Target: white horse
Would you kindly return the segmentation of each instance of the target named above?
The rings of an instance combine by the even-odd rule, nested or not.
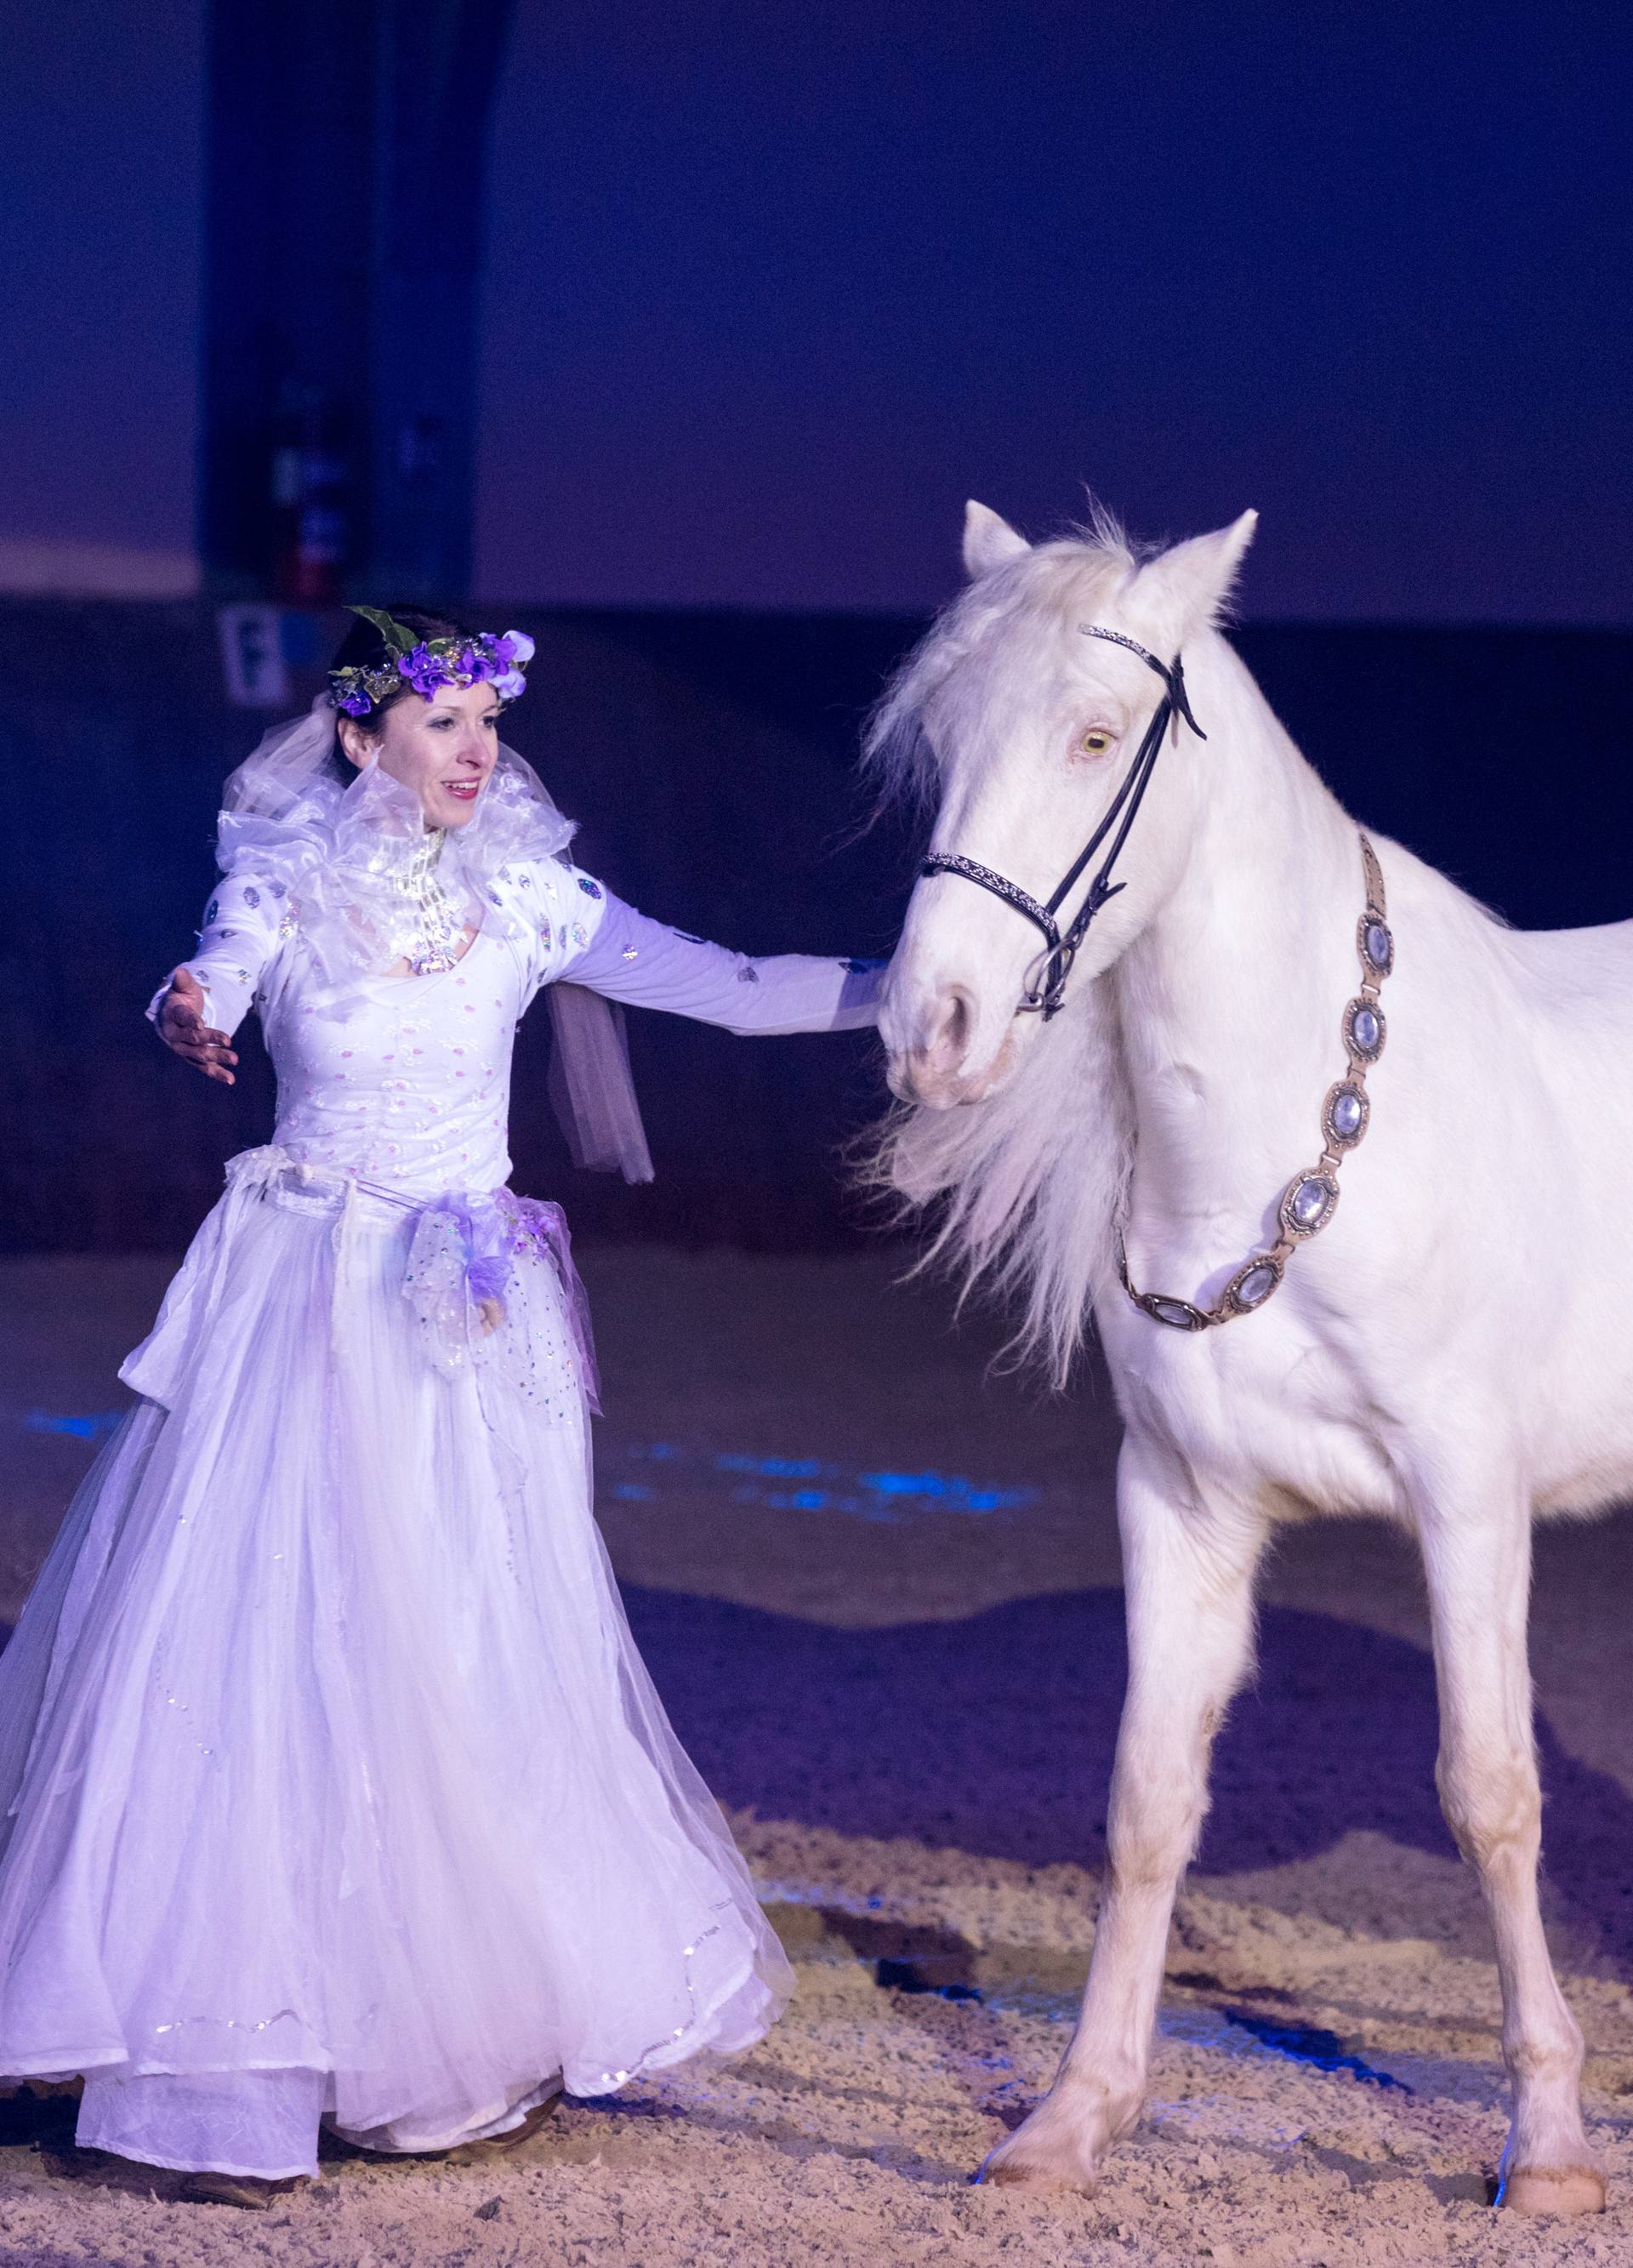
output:
[[[1624,1182],[1633,1143],[1633,926],[1538,935],[1512,932],[1401,846],[1379,837],[1369,868],[1356,826],[1303,759],[1216,623],[1255,517],[1138,562],[1114,529],[1032,548],[993,512],[970,505],[964,543],[971,582],[903,668],[878,714],[871,749],[888,778],[935,806],[933,852],[956,862],[919,880],[888,982],[881,1025],[901,1110],[886,1130],[881,1167],[912,1204],[939,1204],[942,1248],[1025,1302],[1025,1336],[1063,1377],[1092,1313],[1126,1425],[1117,1480],[1130,1664],[1109,1810],[1107,1874],[1081,2018],[1052,2090],[983,2169],[997,2181],[1092,2187],[1106,2151],[1140,2112],[1173,1896],[1201,1830],[1211,1737],[1251,1665],[1255,1570],[1278,1521],[1362,1511],[1403,1523],[1419,1540],[1428,1579],[1442,1726],[1437,1784],[1452,1832],[1478,1871],[1495,1929],[1512,2106],[1498,2201],[1522,2211],[1600,2211],[1605,2183],[1579,2111],[1582,2036],[1554,1977],[1538,1909],[1540,1804],[1526,1650],[1532,1518],[1593,1510],[1633,1494],[1633,1215]],[[1173,714],[1144,804],[1062,993],[1039,905],[1094,831],[1140,754],[1181,653],[1198,732]],[[1063,928],[1084,897],[1086,869],[1059,909]]]

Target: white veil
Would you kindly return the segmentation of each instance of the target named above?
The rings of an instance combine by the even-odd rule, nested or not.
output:
[[[378,972],[409,953],[416,937],[416,907],[398,884],[423,837],[424,820],[418,795],[372,762],[354,772],[336,747],[335,711],[321,693],[305,715],[270,729],[225,783],[216,843],[218,864],[226,876],[244,868],[279,886],[298,909],[301,935],[328,982],[338,983],[353,972]],[[576,1163],[644,1182],[653,1178],[620,1018],[610,1003],[577,985],[549,987],[555,1048],[549,1093]],[[501,889],[512,865],[562,857],[575,832],[526,759],[504,745],[469,824],[447,836],[438,880],[456,903],[462,893],[469,918],[519,937],[528,926],[513,892]]]

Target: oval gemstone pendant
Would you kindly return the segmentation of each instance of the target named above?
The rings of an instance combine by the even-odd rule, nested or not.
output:
[[[1335,1149],[1346,1150],[1357,1145],[1365,1132],[1370,1116],[1370,1102],[1364,1087],[1355,1079],[1337,1082],[1329,1091],[1323,1108],[1322,1127],[1328,1144]]]
[[[1339,1192],[1336,1180],[1317,1168],[1296,1177],[1288,1186],[1280,1203],[1279,1216],[1284,1233],[1298,1241],[1315,1234],[1326,1226],[1337,1204]]]
[[[1357,947],[1363,965],[1368,976],[1379,981],[1393,972],[1394,946],[1392,932],[1387,923],[1376,914],[1369,912],[1363,916],[1357,926]]]
[[[1387,1035],[1386,1020],[1380,1009],[1374,1004],[1357,998],[1349,1003],[1344,1012],[1342,1029],[1345,1046],[1352,1058],[1368,1064],[1375,1062],[1382,1053]]]
[[[1194,1332],[1204,1328],[1206,1320],[1198,1310],[1182,1300],[1160,1294],[1144,1294],[1139,1302],[1154,1319],[1172,1328]]]
[[[1232,1313],[1248,1313],[1262,1305],[1278,1288],[1284,1274],[1279,1262],[1267,1255],[1255,1255],[1239,1270],[1225,1288],[1221,1305]]]

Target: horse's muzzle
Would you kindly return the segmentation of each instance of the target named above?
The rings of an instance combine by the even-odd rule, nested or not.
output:
[[[956,983],[938,991],[903,1044],[891,1044],[886,1075],[891,1092],[898,1100],[933,1108],[948,1108],[982,1101],[1007,1079],[1014,1050],[1013,1029],[1006,1033],[997,1053],[986,1064],[970,1068],[969,1057],[977,1024],[974,998]]]

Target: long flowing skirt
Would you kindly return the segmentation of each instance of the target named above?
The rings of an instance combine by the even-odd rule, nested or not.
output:
[[[431,2150],[513,2126],[555,2083],[592,2095],[706,2047],[739,2049],[761,2035],[785,2000],[790,1974],[719,1813],[675,1742],[630,1639],[591,1511],[587,1424],[563,1272],[542,1248],[517,1267],[505,1296],[508,1359],[448,1366],[428,1355],[424,1305],[410,1296],[416,1221],[401,1207],[261,1172],[239,1174],[198,1234],[152,1334],[121,1373],[142,1397],[83,1485],[0,1667],[0,2073],[85,2078],[80,2140],[159,2164],[277,2176],[312,2171],[320,2119],[365,2146]]]

